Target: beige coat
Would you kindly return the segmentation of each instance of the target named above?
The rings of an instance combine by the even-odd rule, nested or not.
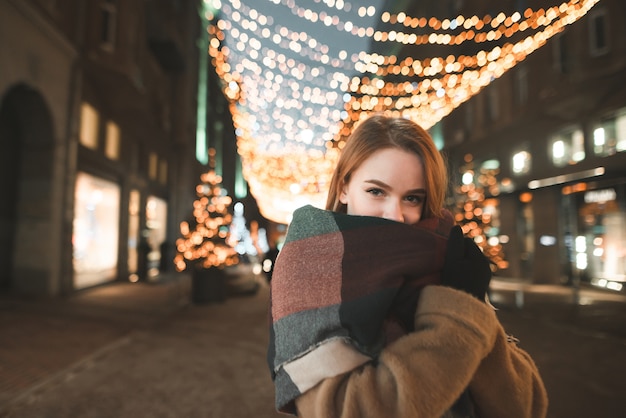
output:
[[[415,318],[416,331],[396,341],[384,349],[377,361],[368,363],[349,373],[325,380],[296,399],[299,417],[340,418],[440,418],[468,386],[476,406],[478,416],[482,418],[542,418],[546,416],[548,400],[542,380],[532,358],[513,342],[508,342],[507,337],[492,308],[464,292],[441,286],[428,286],[422,292]]]

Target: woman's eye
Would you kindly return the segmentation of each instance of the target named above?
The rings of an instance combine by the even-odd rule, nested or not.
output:
[[[382,189],[376,188],[369,188],[371,189],[367,189],[366,192],[373,195],[374,196],[382,196],[384,193]]]
[[[411,195],[406,197],[406,200],[413,204],[418,205],[423,203],[425,199],[425,196],[421,195]]]

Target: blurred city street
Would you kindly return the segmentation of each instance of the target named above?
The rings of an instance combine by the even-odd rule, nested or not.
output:
[[[232,296],[222,303],[199,305],[189,304],[190,285],[188,276],[176,275],[156,283],[114,284],[80,292],[66,299],[42,300],[0,298],[0,417],[121,417],[277,417],[273,404],[273,388],[266,365],[268,287],[263,278],[243,269],[235,280],[253,281],[259,284],[258,292]],[[623,355],[626,344],[626,296],[584,288],[575,299],[571,288],[551,285],[528,285],[500,278],[492,283],[492,301],[498,308],[502,323],[534,357],[543,375],[551,400],[549,414],[551,418],[621,417],[625,406],[622,384],[626,371]]]
[[[98,0],[0,0],[0,418],[209,418],[278,417],[267,363],[269,286],[261,268],[269,274],[297,209],[309,205],[344,213],[394,219],[410,225],[445,208],[504,277],[494,277],[488,294],[504,327],[536,361],[549,392],[549,418],[626,417],[626,87],[626,0],[507,1],[411,0]],[[374,255],[381,245],[373,233],[371,242],[351,238]],[[315,239],[319,221],[302,228]]]

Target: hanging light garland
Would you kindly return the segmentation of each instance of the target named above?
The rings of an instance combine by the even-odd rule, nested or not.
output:
[[[244,175],[263,215],[274,222],[288,223],[294,209],[307,203],[323,208],[333,168],[353,125],[373,112],[385,112],[412,119],[429,128],[544,44],[553,36],[585,15],[600,0],[571,0],[550,8],[490,16],[442,19],[408,16],[404,13],[380,12],[380,22],[407,29],[384,31],[374,29],[378,12],[373,6],[354,6],[351,2],[338,0],[314,0],[315,8],[299,6],[297,0],[257,0],[267,2],[265,9],[280,7],[283,14],[291,14],[294,20],[292,28],[276,23],[274,17],[238,0],[204,0],[208,10],[219,10],[218,17],[208,12],[209,53],[230,103]],[[368,53],[369,41],[407,45],[458,45],[471,41],[477,46],[493,41],[501,41],[513,38],[517,39],[468,55],[435,56],[423,59]],[[294,27],[306,28],[312,25],[319,31],[335,31],[336,35],[360,40],[363,49],[351,51],[346,48],[332,47],[306,30],[296,31]],[[519,40],[528,30],[533,32]]]

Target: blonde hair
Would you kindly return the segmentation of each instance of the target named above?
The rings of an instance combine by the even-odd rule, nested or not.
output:
[[[421,160],[424,166],[424,176],[426,185],[426,199],[422,218],[441,217],[447,188],[448,177],[446,165],[442,156],[427,131],[413,121],[398,117],[390,117],[378,114],[370,117],[360,123],[348,139],[336,166],[331,181],[326,205],[326,209],[338,212],[347,213],[346,205],[339,201],[339,197],[345,185],[349,182],[351,174],[368,158],[377,151],[390,148],[396,148],[416,154]]]

